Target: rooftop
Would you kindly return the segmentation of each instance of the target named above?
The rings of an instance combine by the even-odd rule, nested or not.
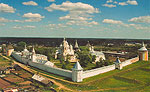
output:
[[[78,70],[82,70],[83,69],[79,63],[78,61],[77,61],[73,68],[73,69]]]

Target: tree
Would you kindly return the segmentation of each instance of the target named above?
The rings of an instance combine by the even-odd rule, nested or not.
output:
[[[65,64],[68,64],[66,65],[70,64],[69,59],[68,57],[67,60],[66,59]]]
[[[95,62],[96,58],[96,55],[93,55],[92,58],[92,62]]]
[[[81,66],[85,67],[90,63],[92,63],[92,55],[88,53],[83,52],[79,52],[78,54],[78,58],[80,61]]]
[[[63,62],[62,67],[62,69],[66,69],[66,66]]]
[[[20,43],[19,41],[17,45],[21,47],[24,47],[26,44],[26,42],[21,41]]]

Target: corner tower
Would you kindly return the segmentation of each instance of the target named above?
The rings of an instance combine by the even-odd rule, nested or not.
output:
[[[72,69],[72,80],[75,82],[82,82],[83,78],[82,79],[83,69],[81,66],[78,61],[77,61],[73,68]]]
[[[143,45],[142,48],[141,48],[137,51],[139,51],[139,59],[142,61],[148,61],[148,51],[145,46],[143,41]]]

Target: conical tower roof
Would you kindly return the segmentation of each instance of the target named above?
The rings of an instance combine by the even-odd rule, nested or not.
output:
[[[12,45],[11,44],[10,42],[7,46],[7,49],[14,49]]]
[[[25,44],[24,51],[28,52],[27,47],[26,49],[26,45]]]
[[[35,50],[33,45],[32,52],[34,54],[35,54]]]
[[[115,62],[117,63],[121,63],[121,60],[120,62],[119,58],[118,56]]]
[[[75,43],[75,48],[79,48],[77,41],[77,39]]]
[[[89,41],[88,41],[86,46],[89,46],[87,47],[91,46]]]
[[[146,47],[145,46],[144,41],[142,45],[144,46],[138,50],[140,51],[147,51]]]
[[[77,61],[73,68],[75,70],[82,70],[83,69],[78,61]]]

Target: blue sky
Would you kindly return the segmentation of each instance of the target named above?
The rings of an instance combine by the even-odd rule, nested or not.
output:
[[[0,0],[0,37],[47,37],[51,38],[53,37],[58,38],[56,37],[77,38],[116,38],[139,39],[150,39],[150,0]]]

